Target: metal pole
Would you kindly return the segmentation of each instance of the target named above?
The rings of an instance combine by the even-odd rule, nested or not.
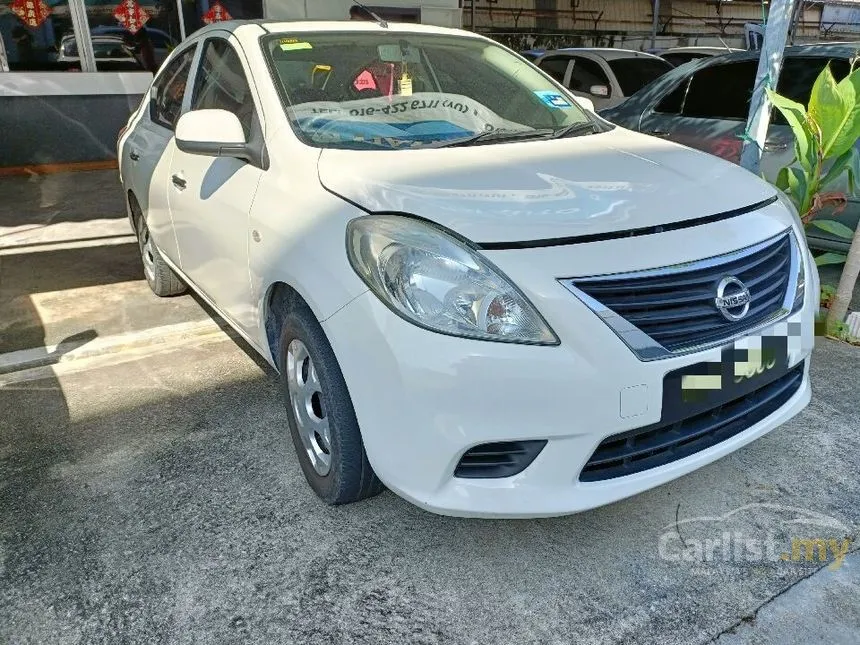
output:
[[[656,37],[659,25],[659,16],[660,0],[653,0],[653,14],[652,23],[651,46],[652,49],[656,49]]]
[[[741,166],[758,175],[761,155],[766,141],[772,106],[765,91],[766,86],[776,89],[782,64],[784,50],[792,17],[795,0],[771,0],[754,88],[750,103],[750,110],[745,131],[747,135],[744,139],[740,162]]]
[[[186,33],[184,21],[184,15],[183,11],[182,0],[176,0],[181,41],[184,41],[186,37]]]
[[[470,19],[470,25],[472,32],[476,31],[475,26],[475,4],[477,0],[471,0]]]

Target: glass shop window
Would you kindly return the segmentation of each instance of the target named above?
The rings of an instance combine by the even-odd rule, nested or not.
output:
[[[33,72],[56,71],[80,71],[80,61],[75,57],[62,56],[61,52],[64,39],[73,38],[73,28],[67,0],[0,0],[0,71],[28,71]]]
[[[147,71],[154,74],[181,39],[178,11],[175,2],[164,2],[156,0],[85,0],[86,10],[97,71]]]

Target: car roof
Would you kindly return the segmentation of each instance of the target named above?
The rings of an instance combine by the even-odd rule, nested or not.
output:
[[[860,47],[860,42],[842,42],[837,43],[798,45],[786,47],[784,51],[784,56],[789,57],[803,56],[822,57],[842,57],[849,58],[854,56]],[[742,51],[702,60],[708,62],[732,60],[740,61],[752,59],[756,60],[760,57],[760,53],[757,49],[750,51]]]
[[[574,55],[580,53],[584,53],[596,55],[602,57],[607,60],[612,60],[626,58],[644,58],[659,59],[659,57],[645,52],[618,48],[563,48],[555,50],[547,51],[545,55],[556,54],[561,54]]]
[[[266,19],[238,20],[217,22],[197,30],[194,34],[193,38],[215,31],[227,31],[235,33],[237,37],[251,36],[258,37],[261,31],[280,34],[285,32],[290,34],[323,32],[340,33],[358,33],[367,32],[390,33],[406,33],[452,35],[489,41],[490,39],[470,31],[413,23],[400,23],[393,21],[386,21],[387,27],[384,28],[374,21],[329,20],[325,21],[290,21]]]
[[[660,54],[679,53],[683,53],[687,52],[694,53],[708,53],[712,52],[733,53],[747,51],[739,48],[728,48],[721,46],[689,46],[685,47],[676,47],[667,49],[660,52]]]

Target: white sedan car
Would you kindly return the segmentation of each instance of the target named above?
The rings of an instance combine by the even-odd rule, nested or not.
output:
[[[565,89],[508,49],[473,33],[417,25],[259,22],[221,23],[198,31],[171,54],[119,139],[121,176],[149,284],[162,297],[194,289],[281,374],[292,437],[304,475],[326,503],[354,502],[388,488],[425,509],[451,515],[494,517],[548,516],[576,512],[627,497],[704,466],[767,433],[800,412],[810,399],[809,366],[819,281],[795,210],[775,189],[743,169],[712,156],[613,126],[578,105]]]

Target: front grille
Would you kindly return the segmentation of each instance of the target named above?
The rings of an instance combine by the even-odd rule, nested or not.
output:
[[[470,449],[463,455],[455,470],[454,477],[467,478],[496,478],[507,477],[518,474],[531,464],[546,444],[547,440],[499,442],[481,444]]]
[[[783,310],[787,291],[792,281],[793,247],[788,233],[776,239],[748,250],[684,266],[613,276],[569,280],[571,285],[645,334],[652,340],[670,352],[717,343],[763,323]],[[749,310],[741,320],[732,321],[723,316],[715,304],[715,298],[720,281],[729,275],[738,278],[748,288],[751,297]]]
[[[601,481],[636,473],[667,464],[713,446],[740,433],[774,413],[797,392],[803,380],[804,366],[803,361],[789,372],[752,393],[682,420],[670,423],[659,423],[608,437],[601,443],[581,471],[579,479],[584,482]]]

